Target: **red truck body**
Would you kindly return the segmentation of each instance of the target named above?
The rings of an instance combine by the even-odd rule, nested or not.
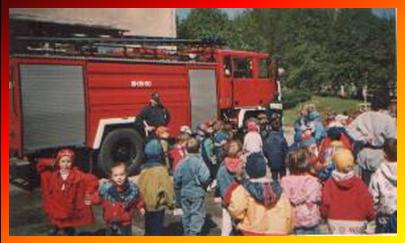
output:
[[[151,93],[155,91],[160,93],[162,102],[168,109],[172,118],[168,126],[175,136],[181,125],[195,126],[209,115],[221,117],[222,113],[227,110],[258,109],[272,101],[276,90],[276,82],[266,74],[268,54],[243,51],[222,50],[218,49],[215,53],[215,61],[209,62],[150,60],[141,60],[128,58],[43,55],[30,55],[18,54],[10,56],[10,154],[20,157],[35,154],[44,149],[55,149],[66,146],[83,147],[96,151],[100,150],[108,133],[122,127],[132,128],[134,117],[149,101]],[[243,74],[243,67],[245,71],[248,64],[248,73]]]

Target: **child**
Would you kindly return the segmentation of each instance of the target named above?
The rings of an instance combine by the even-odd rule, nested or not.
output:
[[[104,219],[107,225],[106,235],[119,235],[128,236],[132,235],[132,222],[135,210],[136,209],[140,210],[141,214],[145,213],[141,196],[138,186],[133,182],[128,180],[126,162],[118,161],[113,164],[110,169],[110,180],[102,184],[99,191],[101,201],[101,205],[104,210]]]
[[[199,151],[200,146],[198,140],[194,138],[190,138],[187,143],[187,149],[188,155],[183,160],[175,172],[174,177],[174,187],[176,195],[176,208],[182,208],[183,214],[182,220],[184,235],[193,235],[195,236],[200,234],[205,220],[206,212],[205,207],[206,189],[210,182],[210,174],[208,169],[201,157]]]
[[[315,176],[317,176],[318,172],[318,168],[319,164],[318,160],[319,152],[318,147],[316,141],[309,132],[304,132],[303,136],[302,143],[301,147],[306,150],[309,154],[309,156],[308,160],[311,166],[310,173]]]
[[[303,130],[307,127],[308,106],[306,104],[299,109],[297,116],[298,114],[298,117],[296,121],[294,123],[294,142],[293,147],[297,147],[301,144],[303,135],[302,134]]]
[[[183,134],[188,136],[189,139],[192,135],[193,134],[189,126],[185,125],[184,125],[180,127],[180,134]]]
[[[367,187],[362,180],[355,175],[353,170],[354,164],[354,159],[350,150],[346,149],[338,149],[333,156],[333,160],[336,166],[336,170],[332,172],[332,177],[326,181],[322,193],[321,213],[327,220],[329,228],[332,234],[364,234],[366,229],[367,223],[375,218],[372,198]]]
[[[225,154],[224,147],[227,142],[229,138],[229,134],[224,130],[224,122],[220,120],[218,120],[214,125],[214,155],[215,153],[217,163],[220,164],[222,163],[225,157]]]
[[[184,133],[180,133],[176,138],[176,144],[169,150],[168,155],[172,162],[172,167],[171,165],[172,171],[172,173],[174,173],[179,163],[186,155],[186,144],[188,140],[190,137],[189,135]]]
[[[272,129],[267,137],[264,141],[263,150],[264,154],[268,161],[269,167],[271,168],[271,172],[273,180],[278,180],[282,178],[282,177],[286,175],[286,170],[285,161],[288,151],[288,145],[283,133],[281,129],[281,124],[279,119],[275,119],[271,121],[271,125]]]
[[[163,158],[163,151],[157,140],[153,140],[146,144],[144,151],[146,162],[143,166],[138,181],[138,183],[145,206],[146,211],[145,216],[145,235],[163,235],[165,210],[167,208],[173,208],[174,195],[173,188],[173,183],[166,168],[162,163]]]
[[[201,155],[210,172],[211,178],[211,179],[214,183],[218,169],[218,166],[217,159],[214,152],[214,148],[213,133],[214,132],[213,128],[207,125],[206,127],[205,125],[203,132],[204,132],[204,136],[201,142]],[[222,142],[219,143],[222,144]]]
[[[270,123],[268,119],[268,117],[265,113],[261,113],[257,116],[258,120],[259,128],[262,139],[263,140],[267,137],[271,129],[271,127]],[[275,112],[274,114],[276,114]]]
[[[168,154],[169,146],[168,140],[170,136],[169,130],[167,127],[161,126],[156,129],[156,134],[157,138],[160,142],[161,145],[164,152],[164,158],[163,162],[166,166],[169,171],[170,165]]]
[[[64,235],[75,235],[75,227],[82,226],[94,223],[94,217],[90,206],[91,204],[90,198],[97,194],[98,181],[95,176],[81,172],[78,168],[74,167],[75,155],[73,150],[67,149],[62,149],[57,153],[55,161],[41,161],[37,167],[41,178],[42,204],[47,216],[54,228],[49,231],[49,235],[57,235],[61,233]]]
[[[244,138],[243,146],[243,150],[244,150],[246,154],[255,153],[262,153],[262,149],[263,145],[262,139],[259,133],[259,128],[255,120],[252,119],[247,122],[247,133]]]
[[[292,209],[288,200],[284,195],[278,182],[272,182],[266,177],[266,162],[264,157],[259,153],[254,153],[247,156],[246,172],[250,178],[239,185],[235,183],[229,186],[225,194],[225,203],[231,216],[237,223],[237,228],[242,235],[287,235],[292,229]]]
[[[217,186],[221,197],[223,202],[225,192],[230,185],[234,182],[238,182],[242,173],[242,162],[240,158],[242,145],[236,140],[232,140],[227,143],[226,149],[227,153],[227,157],[225,158],[224,162],[220,167],[217,174],[217,182],[218,182]],[[224,205],[222,205],[222,221],[221,236],[229,236],[232,232],[232,225],[231,218],[228,211]]]
[[[311,108],[313,106],[310,106],[308,116],[308,121],[310,125],[312,128],[312,134],[317,144],[321,144],[320,143],[325,136],[325,130],[321,120],[321,117],[320,113],[315,110],[315,107]]]
[[[382,163],[377,171],[372,175],[369,190],[373,198],[375,208],[377,213],[376,226],[376,233],[396,233],[396,225],[389,225],[393,218],[396,222],[397,200],[397,139],[387,139],[384,144],[385,162]]]
[[[294,222],[294,231],[296,235],[320,234],[319,224],[321,220],[319,206],[321,199],[321,185],[317,180],[317,178],[310,175],[311,164],[308,161],[309,155],[307,151],[303,149],[298,149],[291,152],[288,156],[288,165],[291,175],[281,178],[281,186],[286,196],[289,200],[293,208]]]
[[[327,180],[331,175],[332,171],[336,168],[332,160],[332,157],[335,151],[340,148],[345,148],[351,150],[351,145],[350,141],[343,131],[336,127],[330,127],[327,131],[327,137],[322,141],[320,149],[318,158],[319,158],[317,166],[318,177],[323,181]]]

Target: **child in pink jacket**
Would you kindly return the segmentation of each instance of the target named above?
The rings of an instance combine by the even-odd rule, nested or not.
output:
[[[311,165],[309,161],[309,153],[304,149],[298,149],[293,151],[288,155],[287,160],[288,165],[291,175],[286,176],[281,179],[281,186],[286,196],[289,200],[293,208],[294,233],[298,235],[320,234],[319,226],[321,219],[319,206],[321,201],[321,192],[322,188],[316,177],[310,175]]]

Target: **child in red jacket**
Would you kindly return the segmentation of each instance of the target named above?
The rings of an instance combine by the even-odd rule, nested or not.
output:
[[[172,167],[171,165],[172,171],[173,175],[175,171],[180,162],[186,155],[187,154],[186,147],[187,142],[190,137],[191,136],[186,133],[180,133],[176,138],[176,144],[169,150],[168,155],[172,162]]]
[[[146,212],[143,207],[143,201],[141,197],[139,188],[136,184],[128,180],[127,169],[126,163],[121,161],[113,164],[110,170],[110,180],[103,183],[100,187],[99,194],[101,198],[101,205],[104,210],[104,219],[107,225],[106,235],[123,235],[127,236],[132,235],[132,222],[135,211],[135,209],[139,209],[142,215]]]
[[[367,187],[362,180],[355,175],[353,170],[354,162],[353,156],[350,150],[343,148],[336,150],[332,158],[336,166],[336,170],[332,172],[332,177],[326,181],[323,189],[321,211],[322,215],[327,219],[329,228],[332,234],[364,234],[368,223],[374,219],[375,215],[372,198]]]
[[[69,149],[63,149],[58,152],[55,160],[42,160],[38,163],[37,168],[40,175],[41,182],[42,204],[48,218],[54,227],[49,231],[49,235],[75,235],[75,227],[82,226],[94,223],[94,219],[91,207],[91,203],[90,199],[92,195],[97,194],[98,182],[97,178],[93,175],[82,172],[77,168],[73,166],[75,158],[74,152]]]

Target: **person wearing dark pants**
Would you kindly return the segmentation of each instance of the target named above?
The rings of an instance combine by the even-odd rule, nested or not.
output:
[[[159,236],[164,235],[164,225],[165,211],[163,208],[162,210],[156,211],[146,211],[145,216],[145,235],[148,236]]]
[[[112,223],[106,230],[106,235],[109,236],[131,236],[132,234],[132,223],[124,225],[122,225],[119,223]]]
[[[263,145],[263,152],[268,162],[268,164],[271,170],[272,176],[273,181],[279,180],[286,175],[286,166],[285,161],[288,151],[288,145],[283,133],[281,126],[281,123],[279,119],[271,120],[271,127],[272,129],[268,135],[265,139]]]
[[[144,152],[146,162],[143,166],[138,180],[138,184],[145,204],[145,235],[152,235],[156,236],[164,234],[164,223],[165,209],[174,207],[174,196],[173,183],[169,175],[167,167],[162,163],[164,160],[164,152],[158,140],[155,139],[150,141],[145,145]]]

